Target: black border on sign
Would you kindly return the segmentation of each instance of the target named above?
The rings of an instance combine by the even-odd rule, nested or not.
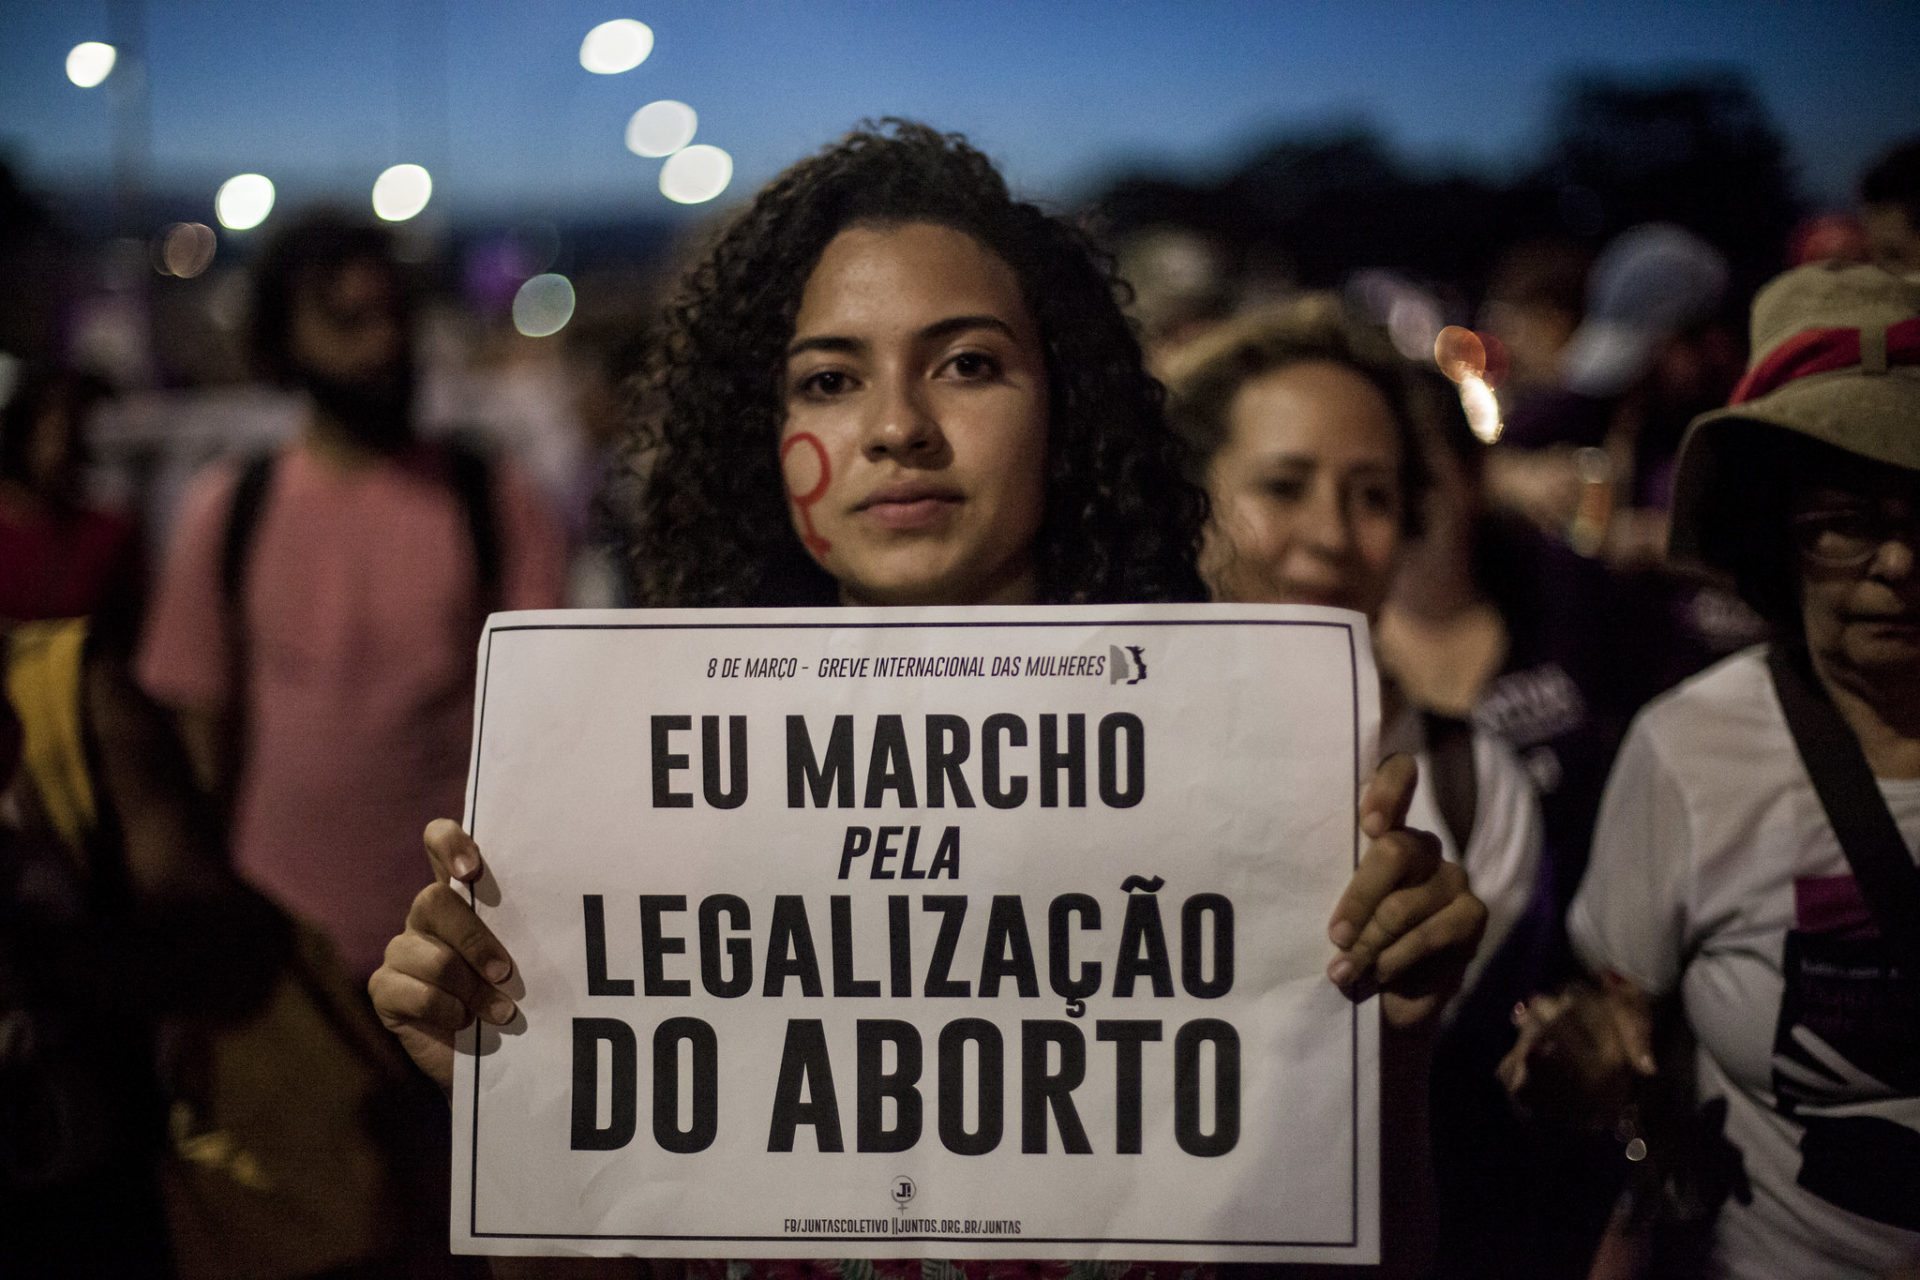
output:
[[[1362,783],[1360,749],[1357,655],[1352,624],[1328,621],[1232,619],[1076,619],[1056,621],[653,623],[534,623],[489,627],[480,673],[480,693],[473,761],[474,780],[466,818],[471,835],[477,817],[487,686],[493,635],[519,631],[651,630],[655,631],[955,629],[1034,629],[1039,628],[1241,626],[1330,628],[1345,631],[1349,645],[1353,759],[1352,811],[1357,813]],[[1359,1237],[1359,1008],[1350,1007],[1350,1229],[1345,1240],[1238,1240],[1132,1237],[1059,1237],[1021,1236],[996,1243],[1081,1244],[1193,1245],[1211,1248],[1351,1248]],[[469,1234],[476,1239],[634,1241],[738,1243],[783,1243],[799,1238],[791,1235],[756,1235],[565,1233],[480,1231],[477,1221],[479,1070],[487,1055],[479,1053],[480,1022],[475,1019],[468,1048],[474,1059],[473,1113],[469,1147]],[[876,1240],[922,1242],[987,1243],[986,1236],[936,1235],[807,1235],[806,1240],[825,1243],[870,1243]],[[1355,822],[1353,862],[1356,869],[1360,858],[1360,830]],[[481,909],[470,887],[467,896],[476,913]]]

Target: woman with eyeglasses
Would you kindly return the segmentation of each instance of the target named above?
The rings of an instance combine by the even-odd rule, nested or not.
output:
[[[1773,621],[1779,641],[1732,657],[1649,706],[1628,734],[1603,801],[1590,868],[1569,914],[1569,932],[1595,982],[1515,1009],[1520,1041],[1501,1070],[1522,1103],[1613,1131],[1633,1174],[1595,1274],[1678,1274],[1741,1277],[1882,1277],[1920,1263],[1920,758],[1920,285],[1877,268],[1823,264],[1789,272],[1760,293],[1753,314],[1753,361],[1730,406],[1697,419],[1680,456],[1672,548],[1730,573],[1746,598]]]

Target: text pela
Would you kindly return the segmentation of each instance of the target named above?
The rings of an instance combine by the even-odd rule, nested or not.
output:
[[[835,715],[829,725],[811,726],[804,715],[785,716],[787,807],[827,807],[881,808],[890,801],[900,808],[974,808],[980,800],[993,809],[1012,809],[1032,802],[1042,807],[1086,808],[1090,791],[1108,808],[1130,808],[1142,802],[1146,787],[1146,744],[1143,720],[1128,711],[1102,715],[1090,733],[1085,713],[1039,714],[1032,723],[1016,713],[991,714],[975,725],[960,715],[929,714],[910,732],[905,715],[878,714],[857,734],[854,715]],[[749,724],[746,716],[721,716],[699,716],[700,795],[712,808],[733,809],[746,802],[749,788]],[[650,716],[652,797],[655,808],[693,808],[693,715]]]

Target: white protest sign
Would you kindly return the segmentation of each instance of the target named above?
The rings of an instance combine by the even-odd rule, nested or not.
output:
[[[496,614],[483,637],[467,823],[490,863],[476,909],[517,959],[521,1019],[462,1034],[456,1061],[452,1239],[456,1251],[718,1257],[897,1257],[1374,1262],[1379,1254],[1378,1028],[1376,1002],[1354,1007],[1326,979],[1328,917],[1359,855],[1356,807],[1376,749],[1377,691],[1364,619],[1342,610],[1247,606],[1090,606],[991,609],[563,612]]]

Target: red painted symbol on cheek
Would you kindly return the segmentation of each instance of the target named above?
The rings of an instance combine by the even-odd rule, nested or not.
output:
[[[831,543],[815,530],[809,508],[824,497],[830,485],[831,473],[827,451],[822,443],[811,433],[799,432],[787,438],[780,447],[780,457],[784,475],[787,456],[796,445],[804,443],[813,450],[819,465],[819,479],[812,489],[803,494],[795,491],[789,478],[788,483],[789,495],[800,517],[803,544],[818,559],[831,551]]]

